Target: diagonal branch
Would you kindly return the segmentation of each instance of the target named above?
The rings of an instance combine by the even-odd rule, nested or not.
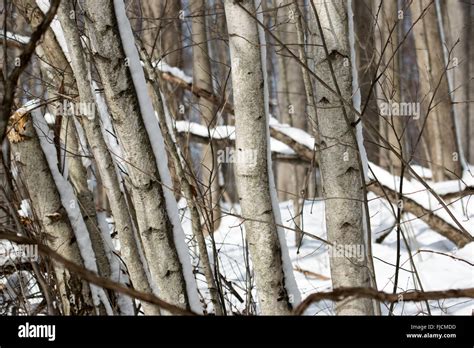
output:
[[[364,288],[357,287],[353,288],[339,288],[335,289],[331,292],[326,292],[314,293],[310,295],[294,310],[294,314],[298,315],[302,315],[309,306],[314,303],[323,300],[341,301],[346,299],[371,298],[383,302],[394,303],[400,301],[418,301],[437,300],[455,298],[474,298],[474,288],[460,289],[454,289],[442,291],[429,291],[425,292],[421,291],[412,291],[394,294],[378,291],[372,288]]]
[[[121,284],[99,276],[95,273],[90,271],[79,265],[65,258],[52,249],[41,243],[39,243],[33,239],[16,234],[0,231],[0,240],[5,239],[20,244],[27,244],[38,245],[38,252],[44,256],[50,257],[61,263],[70,271],[87,281],[100,287],[124,294],[136,299],[154,304],[173,314],[182,315],[196,315],[196,313],[189,311],[164,301],[151,293],[144,293],[125,286]]]

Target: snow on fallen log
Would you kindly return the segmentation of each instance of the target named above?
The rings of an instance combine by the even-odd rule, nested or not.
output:
[[[451,209],[446,206],[439,206],[439,202],[434,195],[430,193],[425,199],[420,196],[408,197],[404,193],[403,197],[404,203],[404,209],[406,212],[411,213],[424,221],[428,226],[454,243],[460,248],[473,240],[473,227],[461,223],[462,219]],[[286,145],[295,152],[297,158],[308,163],[315,163],[314,152],[314,141],[311,141],[312,136],[303,130],[281,124],[275,120],[270,121],[270,131],[271,137],[278,140]],[[198,89],[193,85],[168,72],[163,74],[163,78],[167,81],[177,86],[190,91],[196,96],[204,98],[220,106],[220,99],[213,95],[209,95],[209,93]],[[393,203],[397,204],[399,203],[397,188],[388,182],[394,182],[394,177],[387,172],[391,179],[385,182],[388,186],[379,183],[369,184],[367,189],[379,196],[384,197]],[[417,174],[421,172],[420,177],[430,177],[432,173],[417,166],[411,167]],[[223,108],[226,113],[234,114],[233,106],[226,102]],[[207,128],[205,134],[202,130],[198,133],[200,137],[208,138]],[[372,169],[378,167],[372,163],[368,163]],[[275,148],[272,145],[272,152],[277,152]],[[431,211],[433,206],[435,207],[435,212]],[[452,220],[453,215],[457,221]],[[426,190],[425,186],[422,190]],[[384,190],[380,189],[383,186]]]
[[[205,126],[195,122],[183,121],[176,121],[175,125],[177,133],[181,133],[189,134],[197,138],[196,141],[208,142],[210,137],[211,140],[223,141],[227,140],[231,142],[235,141],[235,126],[217,126],[214,128],[209,129]],[[296,152],[283,142],[272,137],[270,141],[271,151],[288,156],[295,156]]]
[[[0,38],[3,39],[4,37],[9,41],[19,44],[24,45],[28,43],[30,39],[29,37],[18,34],[12,32],[6,31],[6,37],[2,31],[0,34]]]
[[[473,240],[474,226],[462,222],[462,216],[452,209],[450,211],[461,225],[463,229],[458,226],[446,210],[435,198],[431,193],[427,192],[425,188],[421,188],[404,178],[403,207],[405,211],[412,214],[426,223],[429,227],[460,247],[464,246]],[[271,149],[274,153],[292,156],[301,161],[309,163],[315,160],[313,154],[314,150],[314,137],[302,130],[280,123],[274,119],[270,122],[271,144]],[[376,175],[378,182],[370,173],[367,189],[378,196],[386,199],[395,204],[399,204],[398,186],[400,178],[369,162],[369,166]],[[209,141],[209,133],[214,141],[235,140],[233,126],[222,126],[218,129],[208,129],[204,126],[196,123],[185,121],[177,121],[176,128],[179,133],[191,134],[203,141]],[[445,185],[444,192],[442,185],[434,186],[436,192],[444,193],[452,191],[458,182]],[[463,178],[463,184],[467,189],[474,179],[467,177],[472,174],[468,173]],[[282,153],[279,148],[280,144],[286,145]]]
[[[432,186],[433,190],[445,200],[449,200],[466,196],[474,194],[474,167],[470,166],[463,172],[463,176],[458,180],[453,180],[441,182],[433,183]]]
[[[188,84],[192,84],[193,80],[191,76],[187,75],[184,71],[176,67],[173,67],[169,65],[165,62],[161,60],[160,60],[153,63],[153,67],[158,69],[159,70],[164,73],[168,73],[179,78]]]
[[[433,194],[419,187],[404,177],[403,188],[403,194],[400,200],[398,190],[401,178],[393,175],[387,171],[371,163],[370,165],[371,171],[368,178],[373,181],[368,184],[368,190],[379,196],[387,199],[391,202],[397,204],[401,201],[404,211],[412,214],[426,223],[431,228],[448,239],[459,247],[463,247],[473,240],[474,230],[474,225],[463,222],[463,218],[454,209],[450,209],[450,213],[454,216],[463,229],[459,227],[447,211],[448,207],[442,206]]]

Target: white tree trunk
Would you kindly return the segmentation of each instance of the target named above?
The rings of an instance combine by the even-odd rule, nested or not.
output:
[[[83,264],[76,238],[65,210],[49,167],[40,145],[37,135],[33,127],[32,119],[29,114],[17,113],[9,120],[18,127],[12,127],[8,135],[12,148],[12,155],[22,183],[27,189],[32,208],[44,232],[42,236],[48,246],[67,259],[79,265]],[[62,314],[67,315],[82,315],[95,313],[89,285],[76,275],[71,273],[61,264],[53,261],[54,269],[58,286],[58,290],[62,304]]]
[[[156,281],[161,298],[171,303],[189,308],[188,296],[183,271],[174,240],[173,226],[167,213],[163,190],[157,164],[149,138],[140,111],[139,102],[122,44],[114,11],[113,2],[109,1],[86,1],[85,8],[90,22],[88,27],[95,51],[93,55],[104,88],[105,96],[111,115],[112,120],[120,142],[124,150],[124,156],[127,163],[133,202],[136,213],[139,230],[152,277]]]
[[[137,290],[150,293],[152,290],[143,265],[141,261],[137,243],[133,233],[133,222],[129,213],[126,202],[117,177],[113,160],[102,135],[97,108],[91,87],[90,72],[86,64],[78,31],[70,15],[72,8],[68,2],[62,2],[59,8],[58,13],[68,45],[68,49],[71,57],[71,67],[77,79],[77,85],[81,102],[90,104],[94,111],[94,117],[82,117],[81,119],[85,134],[96,162],[99,173],[107,195],[121,246],[121,254],[127,267],[133,285]],[[141,302],[145,315],[155,315],[160,314],[159,307],[145,302]]]
[[[96,259],[99,275],[109,279],[111,270],[104,243],[98,224],[93,194],[89,189],[87,180],[88,176],[87,171],[82,162],[80,146],[73,117],[63,117],[61,123],[61,147],[64,151],[64,158],[61,158],[62,163],[60,164],[68,167],[68,178],[72,185],[79,203],[81,212],[87,227]]]
[[[346,287],[371,287],[365,241],[363,219],[364,194],[361,167],[361,160],[355,130],[351,123],[355,121],[355,115],[350,109],[342,106],[340,99],[327,90],[321,83],[316,82],[317,115],[320,138],[320,164],[323,186],[323,196],[325,200],[326,223],[328,240],[333,244],[330,250],[330,263],[333,288]],[[315,69],[322,80],[334,89],[339,89],[342,97],[349,102],[352,98],[352,76],[349,39],[348,18],[348,2],[343,0],[328,1],[311,1],[317,12],[323,32],[321,34],[313,11],[311,11],[310,25],[314,34],[312,40]],[[336,313],[340,315],[374,315],[372,300],[360,299],[359,300],[339,302],[336,305]],[[339,255],[336,251],[338,246],[362,252]],[[323,37],[328,51],[326,54],[323,43]]]
[[[289,314],[291,310],[289,295],[285,286],[285,277],[282,261],[282,253],[273,211],[269,183],[269,175],[267,159],[267,126],[264,97],[264,73],[262,69],[259,36],[256,21],[239,6],[245,7],[250,13],[255,14],[254,0],[246,0],[238,2],[228,0],[224,2],[229,36],[230,53],[232,66],[232,78],[236,119],[236,152],[240,158],[236,164],[236,178],[242,212],[251,256],[255,274],[258,296],[262,314],[269,315],[282,315]]]

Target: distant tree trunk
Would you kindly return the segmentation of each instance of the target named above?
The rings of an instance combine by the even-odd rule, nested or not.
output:
[[[306,114],[306,97],[302,69],[283,47],[276,46],[277,51],[278,69],[278,77],[277,92],[280,116],[280,121],[294,127],[305,130],[307,129]],[[297,229],[301,227],[301,207],[305,196],[300,194],[304,189],[304,184],[306,173],[306,168],[301,165],[295,165],[280,163],[277,168],[277,189],[281,200],[292,200],[294,208],[293,211],[294,222]],[[286,6],[278,12],[278,34],[279,38],[294,54],[298,56],[298,39],[296,23],[296,14],[291,5],[294,0],[286,0],[281,3],[281,6]],[[296,233],[296,244],[299,245],[302,238],[302,233]]]
[[[326,223],[328,240],[333,244],[329,259],[333,288],[346,287],[371,287],[363,221],[364,211],[364,197],[362,168],[360,154],[354,128],[351,124],[356,119],[353,111],[341,105],[340,99],[327,90],[321,83],[316,82],[317,114],[320,138],[320,164],[323,186],[323,196],[325,200]],[[335,90],[339,90],[345,101],[352,101],[352,81],[348,21],[348,2],[341,0],[323,2],[311,0],[311,5],[318,14],[321,31],[313,10],[311,16],[310,25],[314,34],[312,40],[315,69],[322,80]],[[371,300],[360,299],[348,302],[337,302],[335,312],[339,315],[374,315],[374,309]],[[344,248],[359,249],[358,253],[340,256],[336,252],[338,246]]]
[[[450,58],[448,75],[451,80],[451,87],[454,112],[460,132],[460,141],[465,156],[468,161],[470,154],[469,144],[471,140],[471,136],[469,133],[469,85],[473,76],[470,70],[469,51],[472,39],[469,34],[469,27],[471,7],[474,7],[473,3],[460,0],[452,1],[440,1],[445,39],[442,43],[448,51],[452,51]]]
[[[305,89],[306,101],[306,113],[307,129],[315,138],[315,142],[319,144],[319,134],[316,125],[317,121],[316,110],[316,103],[312,79],[306,67],[301,66],[302,75]],[[296,23],[298,50],[298,56],[301,62],[302,62],[309,67],[309,62],[307,53],[305,49],[307,44],[309,32],[304,29],[303,24],[305,20],[304,10],[304,6],[298,6],[298,3],[293,3],[293,9],[296,16]],[[314,197],[321,196],[320,189],[320,172],[319,168],[313,167],[308,172],[304,189],[306,189],[305,196]],[[315,151],[315,156],[317,162],[319,157],[319,152]]]
[[[375,32],[376,28],[374,19],[376,15],[374,11],[373,0],[357,0],[352,2],[354,14],[354,24],[356,53],[358,75],[358,79],[361,97],[361,110],[367,104],[363,118],[363,131],[364,143],[369,161],[379,165],[380,162],[379,151],[379,145],[375,137],[366,130],[369,128],[366,124],[370,124],[378,129],[380,123],[375,86],[373,86],[377,71],[377,63],[375,45]],[[396,1],[383,1],[396,4]]]
[[[420,17],[425,9],[427,10],[420,21],[414,25],[413,32],[417,55],[417,63],[419,74],[419,96],[421,100],[421,111],[427,118],[424,136],[430,156],[430,165],[433,172],[433,177],[436,182],[448,179],[458,179],[462,173],[453,113],[444,57],[444,53],[442,45],[435,4],[433,0],[419,0],[413,2],[410,8],[413,22]]]
[[[133,285],[137,290],[150,293],[151,288],[145,272],[145,268],[141,262],[137,244],[133,232],[133,222],[130,216],[124,196],[120,189],[120,185],[115,170],[113,160],[102,135],[97,109],[91,87],[90,73],[85,60],[81,43],[75,22],[69,17],[72,10],[69,2],[62,2],[58,10],[59,15],[71,58],[71,66],[75,76],[80,77],[76,80],[81,102],[90,105],[95,115],[84,115],[81,119],[83,128],[98,170],[101,180],[106,192],[115,224],[115,228],[118,233],[121,247],[121,254],[127,267]],[[159,307],[143,301],[142,305],[145,315],[155,315],[160,313]]]
[[[87,24],[89,33],[94,43],[96,50],[93,55],[103,86],[107,103],[116,132],[124,151],[125,160],[128,165],[128,172],[133,202],[136,214],[139,230],[152,277],[156,281],[161,298],[171,303],[188,308],[189,304],[183,271],[174,241],[173,226],[168,215],[158,167],[140,110],[138,98],[124,52],[112,1],[98,1],[88,0],[85,4],[85,9],[89,20]]]
[[[193,86],[204,90],[213,95],[212,72],[208,47],[208,42],[206,28],[206,9],[204,0],[193,0],[190,4],[190,8],[192,19],[193,65]],[[203,145],[201,151],[201,190],[207,212],[204,225],[208,233],[212,233],[219,227],[221,214],[219,202],[221,197],[219,182],[219,165],[217,162],[217,146],[210,141],[209,145]],[[213,103],[203,98],[196,98],[196,102],[200,111],[201,123],[210,129],[214,127],[217,123],[217,115]]]
[[[12,153],[15,164],[18,170],[21,183],[26,186],[31,203],[31,207],[41,226],[43,232],[42,237],[48,246],[70,261],[79,265],[83,264],[76,238],[65,209],[62,204],[59,193],[34,128],[30,115],[16,112],[10,119],[10,124],[18,126],[11,127],[8,137],[12,146]],[[58,290],[62,304],[62,314],[67,315],[89,315],[95,313],[89,285],[78,276],[69,272],[62,264],[53,261]]]
[[[143,19],[142,26],[142,35],[143,45],[150,56],[153,62],[163,59],[168,65],[179,68],[183,68],[182,47],[182,31],[181,24],[183,19],[181,9],[181,0],[176,0],[172,1],[168,0],[154,0],[152,1],[138,1],[138,5],[141,6]],[[172,93],[174,97],[170,106],[172,107],[174,115],[181,116],[177,111],[182,98],[182,91],[170,88],[168,92]],[[176,175],[176,170],[172,162],[169,169],[175,187],[179,187],[179,179]],[[187,143],[181,140],[181,145],[187,157]],[[178,201],[181,196],[181,191],[175,190],[175,197]]]
[[[264,78],[261,61],[260,44],[256,21],[240,7],[247,9],[250,13],[255,14],[254,0],[245,0],[237,3],[232,0],[225,0],[225,9],[229,35],[229,41],[232,66],[232,76],[236,122],[236,151],[240,158],[236,164],[236,178],[246,233],[255,274],[258,296],[262,313],[266,315],[283,315],[291,313],[291,306],[288,293],[285,287],[285,276],[282,263],[282,253],[273,211],[270,191],[267,152],[267,125],[264,101]]]
[[[181,24],[183,18],[180,18],[181,10],[181,0],[176,0],[172,1],[168,0],[154,0],[152,1],[140,1],[144,18],[143,29],[143,39],[147,52],[154,60],[163,58],[170,66],[182,67],[182,33]]]
[[[215,1],[214,9],[215,13],[220,13],[216,17],[211,28],[210,33],[212,58],[216,65],[214,69],[214,75],[218,77],[215,79],[216,87],[216,94],[230,98],[232,92],[230,80],[230,65],[228,45],[226,44],[227,36],[227,31],[226,20],[222,0]],[[223,198],[230,203],[236,203],[238,199],[237,190],[235,184],[235,176],[233,163],[219,163],[224,181],[221,190]],[[235,121],[232,115],[223,112],[223,124],[233,126]],[[229,143],[225,145],[231,146]],[[212,19],[208,17],[209,21]]]
[[[377,27],[380,28],[379,42],[377,44],[377,52],[381,53],[387,42],[389,42],[385,49],[383,56],[375,58],[381,60],[380,70],[379,73],[383,73],[378,85],[378,97],[379,103],[383,103],[387,105],[392,105],[392,103],[402,103],[400,80],[400,61],[399,56],[401,51],[397,50],[399,43],[399,34],[401,30],[402,21],[398,19],[398,7],[396,1],[377,1],[377,8],[380,4],[379,22]],[[405,129],[403,117],[396,115],[381,115],[379,126],[380,133],[389,144],[407,159],[407,149],[405,145]],[[401,171],[401,160],[391,151],[384,146],[380,146],[380,165],[395,174],[400,175]]]

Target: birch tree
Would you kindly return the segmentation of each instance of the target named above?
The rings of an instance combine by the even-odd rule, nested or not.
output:
[[[7,135],[12,147],[12,153],[21,181],[28,191],[32,209],[37,217],[43,232],[41,236],[50,247],[65,258],[79,265],[84,265],[73,229],[63,205],[54,179],[39,142],[30,114],[25,109],[19,109],[10,119],[11,127]],[[85,315],[94,313],[91,291],[88,284],[78,276],[68,271],[62,264],[53,262],[54,270],[58,287],[63,315]]]
[[[269,315],[282,315],[289,314],[291,309],[290,296],[285,285],[285,274],[282,262],[282,252],[272,205],[269,181],[269,174],[267,152],[267,125],[264,92],[264,73],[262,68],[260,44],[257,25],[252,15],[256,13],[253,0],[246,0],[238,2],[231,0],[225,0],[224,4],[228,28],[236,120],[236,139],[235,146],[241,160],[236,163],[236,180],[245,228],[256,279],[258,297],[262,314]],[[256,161],[248,161],[253,157]]]
[[[132,197],[138,224],[138,228],[143,244],[152,277],[157,284],[161,298],[171,303],[189,308],[188,296],[182,267],[175,244],[172,225],[168,214],[156,158],[141,115],[140,105],[129,67],[129,61],[125,55],[114,10],[114,2],[110,1],[86,1],[85,5],[88,21],[88,31],[94,46],[93,58],[102,82],[107,103],[117,135],[123,148],[132,190]]]
[[[330,265],[333,288],[357,286],[364,287],[371,287],[365,241],[365,231],[363,221],[364,203],[363,176],[359,146],[353,125],[356,116],[352,110],[342,105],[338,96],[331,92],[318,80],[316,84],[316,101],[318,129],[320,136],[320,164],[323,186],[323,196],[325,200],[325,211],[328,242],[333,243],[332,248],[343,247],[358,248],[365,251],[360,255],[355,254],[344,255],[330,252]],[[311,1],[312,10],[310,24],[314,34],[312,38],[314,67],[320,78],[324,81],[344,99],[350,101],[352,97],[351,51],[349,43],[349,33],[348,2],[343,0],[333,1]],[[360,299],[336,303],[336,313],[340,315],[374,315],[371,300]]]
[[[103,138],[97,108],[93,94],[90,79],[91,73],[86,63],[77,27],[73,19],[73,10],[68,2],[62,2],[59,8],[58,13],[67,42],[71,60],[71,66],[75,76],[82,76],[76,80],[81,102],[91,106],[94,115],[82,115],[81,119],[85,134],[90,145],[92,153],[95,159],[100,176],[104,185],[119,238],[121,247],[121,254],[127,267],[132,283],[137,290],[150,293],[152,290],[145,271],[145,265],[141,262],[138,245],[133,232],[134,224],[129,213],[125,199],[118,180],[112,157]],[[158,306],[143,302],[144,313],[148,315],[155,315],[160,313]]]

